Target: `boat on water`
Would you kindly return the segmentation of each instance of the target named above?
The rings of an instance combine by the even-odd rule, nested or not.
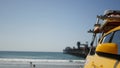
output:
[[[84,64],[84,68],[120,68],[120,10],[106,10],[104,14],[99,16],[97,16],[97,21],[95,25],[93,30],[88,32],[94,33],[93,34],[93,38],[92,39],[90,51],[87,56],[85,66]],[[97,44],[94,44],[95,40],[97,37],[97,35],[99,35],[99,39],[96,41],[98,41]],[[103,21],[102,22],[102,23],[99,22]],[[95,49],[92,48],[95,47]],[[95,52],[92,52],[93,51]]]
[[[77,42],[77,48],[73,47],[74,48],[68,47],[66,47],[63,51],[63,53],[73,55],[79,57],[86,58],[87,55],[90,49],[88,46],[88,43],[84,44],[82,44],[79,42]]]

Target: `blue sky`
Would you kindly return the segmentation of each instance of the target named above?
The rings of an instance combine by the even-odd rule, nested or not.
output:
[[[92,28],[96,20],[96,15],[100,15],[103,14],[104,10],[109,9],[111,9],[120,10],[120,1],[118,0],[73,0],[0,0],[0,50],[3,51],[7,50],[8,51],[50,51],[54,52],[56,51],[61,52],[65,47],[69,46],[71,47],[76,46],[76,42],[79,41],[84,44],[87,40],[90,43],[92,35],[87,33],[88,30]]]

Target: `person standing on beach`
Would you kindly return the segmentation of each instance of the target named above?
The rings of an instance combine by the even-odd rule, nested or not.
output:
[[[32,68],[32,62],[30,62],[30,68]]]
[[[35,68],[35,64],[34,63],[33,68]]]
[[[35,64],[32,64],[32,62],[30,62],[30,68],[35,68]]]

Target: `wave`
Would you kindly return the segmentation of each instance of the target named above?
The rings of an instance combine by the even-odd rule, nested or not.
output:
[[[84,60],[57,60],[53,59],[55,60],[42,59],[17,59],[13,58],[15,59],[11,58],[13,59],[9,58],[0,58],[0,62],[31,62],[38,63],[43,62],[52,63],[50,62],[57,63],[55,62],[60,63],[66,62],[65,63],[69,62],[78,63],[84,63],[86,61]]]

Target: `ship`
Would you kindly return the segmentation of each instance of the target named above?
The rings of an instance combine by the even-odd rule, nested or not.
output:
[[[63,51],[64,54],[68,54],[73,55],[79,57],[86,58],[87,55],[90,49],[90,47],[88,47],[88,43],[86,41],[86,44],[82,44],[79,42],[77,42],[77,48],[73,47],[66,47]]]

